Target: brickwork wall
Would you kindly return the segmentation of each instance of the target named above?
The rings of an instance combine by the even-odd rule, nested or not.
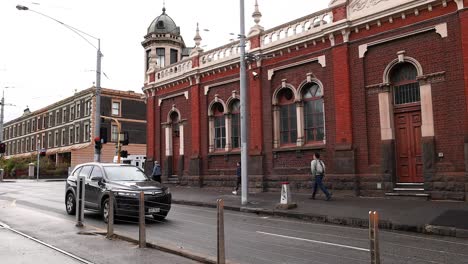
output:
[[[261,143],[261,150],[254,153],[262,157],[263,174],[256,178],[263,186],[264,190],[279,190],[281,181],[290,181],[294,190],[309,191],[311,187],[309,168],[313,153],[319,150],[327,166],[327,185],[334,189],[351,191],[357,187],[361,188],[363,195],[381,196],[391,186],[380,173],[381,157],[381,139],[378,94],[369,92],[367,86],[382,83],[384,70],[397,56],[397,52],[404,50],[406,55],[419,61],[425,74],[445,71],[445,80],[432,85],[436,153],[444,153],[444,157],[436,161],[436,172],[430,186],[435,197],[461,199],[464,172],[465,168],[463,143],[464,131],[456,128],[464,125],[463,113],[467,113],[465,89],[466,61],[461,54],[468,49],[466,42],[461,42],[459,38],[467,35],[460,33],[467,27],[460,22],[467,21],[466,10],[458,14],[456,4],[449,0],[447,7],[434,6],[432,12],[421,10],[418,15],[407,13],[405,19],[393,16],[393,23],[383,19],[380,26],[371,23],[369,29],[351,30],[349,43],[343,43],[343,37],[337,31],[334,48],[327,37],[315,42],[309,41],[275,51],[275,56],[263,59],[261,68],[252,67],[247,77],[249,84],[255,88],[261,88],[261,92],[249,98],[252,115],[256,115],[255,109],[261,109],[260,122],[250,122],[250,131],[262,133],[260,137],[255,133],[250,143]],[[159,124],[167,121],[167,114],[174,103],[188,123],[185,128],[185,153],[197,155],[197,147],[191,148],[192,135],[200,136],[195,146],[199,145],[201,161],[201,171],[206,186],[223,187],[232,187],[235,182],[235,163],[241,159],[239,153],[221,153],[209,154],[208,107],[216,95],[226,103],[233,90],[239,91],[239,81],[210,88],[206,96],[203,87],[239,77],[239,67],[235,65],[200,75],[200,84],[180,83],[166,87],[157,92],[155,99],[155,154],[164,157],[165,149],[164,131]],[[273,150],[273,118],[272,97],[275,90],[280,87],[283,79],[298,90],[309,72],[323,84],[324,95],[326,143],[311,146],[299,147],[291,146]],[[364,58],[359,58],[359,45],[391,37],[435,25],[447,22],[448,38],[443,38],[434,31],[425,32],[371,46],[370,45]],[[351,143],[355,174],[339,173],[335,162],[340,143]],[[275,71],[272,79],[268,80],[268,70],[317,57],[326,55],[326,67],[314,62]],[[159,97],[188,89],[193,93],[198,90],[198,95],[187,100],[182,96],[166,100],[158,107],[156,102]],[[345,9],[336,9],[335,19],[345,17]],[[259,78],[253,81],[251,73],[255,69],[259,74]],[[383,190],[375,190],[378,182],[384,182]],[[189,159],[185,158],[184,169],[189,168]],[[199,123],[193,126],[191,117]],[[342,67],[349,63],[349,71]],[[198,113],[189,113],[195,109]],[[197,131],[189,132],[194,127]]]

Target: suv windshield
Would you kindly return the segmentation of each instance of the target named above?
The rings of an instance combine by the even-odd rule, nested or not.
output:
[[[107,166],[109,167],[104,167],[104,169],[109,180],[114,181],[144,181],[148,180],[146,176],[139,168],[131,166]]]

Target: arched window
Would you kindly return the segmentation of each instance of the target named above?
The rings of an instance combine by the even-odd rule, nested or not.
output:
[[[291,144],[296,144],[297,138],[297,123],[296,106],[293,92],[290,88],[286,88],[281,90],[278,94],[278,101],[280,116],[280,145]]]
[[[170,116],[172,127],[172,131],[174,135],[174,136],[178,137],[179,135],[179,117],[178,113],[174,111],[174,112],[171,113]]]
[[[231,104],[230,108],[231,118],[231,130],[232,148],[240,148],[240,101],[238,100],[234,100]]]
[[[216,103],[211,107],[213,107],[212,112],[213,110],[214,124],[214,148],[217,149],[224,149],[226,144],[226,134],[225,125],[224,108],[222,104],[220,103]]]
[[[419,83],[416,78],[417,76],[417,69],[410,63],[406,62],[397,65],[391,70],[390,75],[390,81],[393,88],[394,102],[395,105],[401,105],[405,104],[416,103],[420,101],[420,92]]]
[[[305,141],[307,142],[322,141],[324,138],[324,115],[323,92],[321,88],[318,84],[312,82],[305,85],[302,90],[302,94],[304,105],[304,131]]]

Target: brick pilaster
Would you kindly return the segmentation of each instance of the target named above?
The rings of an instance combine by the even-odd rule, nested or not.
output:
[[[262,94],[262,71],[260,67],[254,67],[247,72],[248,86],[248,93],[249,129],[249,155],[261,155],[262,151],[263,135],[263,110],[262,103],[263,105]],[[257,73],[256,77],[254,77],[253,72]]]
[[[343,44],[333,48],[332,52],[333,66],[333,71],[334,93],[335,100],[336,140],[336,146],[346,146],[351,147],[353,142],[352,133],[352,124],[351,101],[351,85],[350,80],[349,57],[349,49],[347,44]]]

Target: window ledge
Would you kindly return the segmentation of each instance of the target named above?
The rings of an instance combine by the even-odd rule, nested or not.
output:
[[[241,155],[240,150],[232,150],[230,151],[226,151],[220,152],[222,151],[216,152],[214,152],[208,153],[208,157],[215,156],[220,156],[237,155]]]
[[[296,146],[292,147],[282,147],[274,149],[273,148],[273,153],[278,152],[289,152],[296,151],[315,150],[321,150],[325,148],[326,146],[326,144],[318,144],[316,145],[306,145],[299,147]]]

